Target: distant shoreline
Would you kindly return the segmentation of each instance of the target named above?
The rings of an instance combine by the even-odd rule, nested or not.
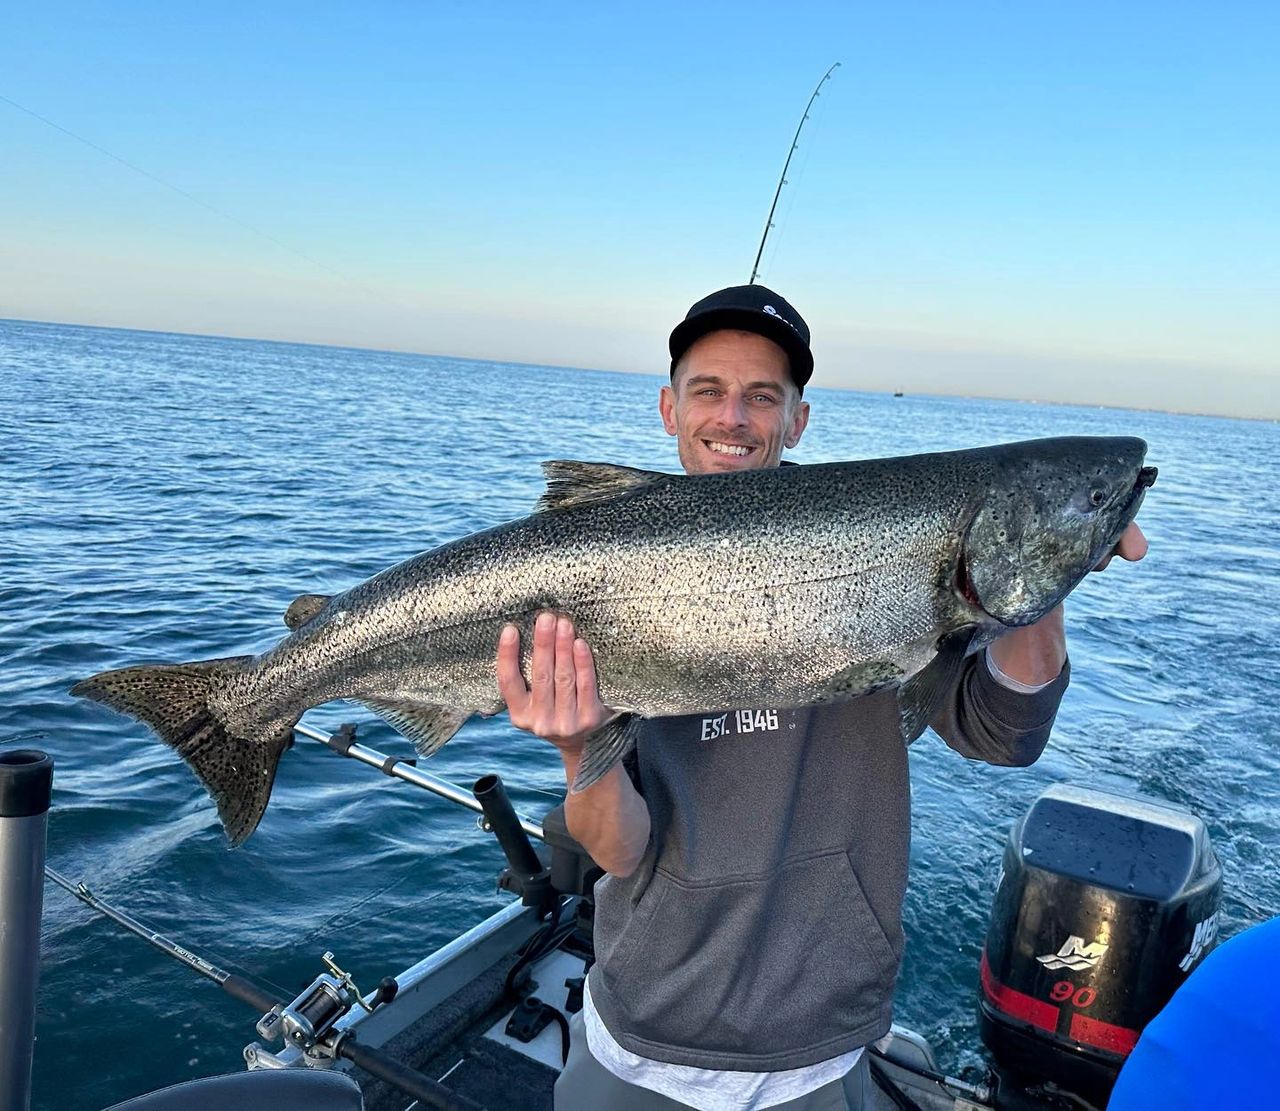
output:
[[[0,317],[0,323],[53,328],[71,328],[95,331],[216,340],[250,344],[263,344],[376,354],[389,354],[425,358],[442,358],[471,363],[493,363],[551,370],[567,370],[646,377],[662,380],[662,375],[651,372],[485,358],[441,352],[427,352],[397,348],[381,348],[201,332],[183,332],[158,329]],[[1187,409],[1160,408],[1112,403],[1095,403],[1037,398],[1021,398],[995,394],[949,393],[903,390],[900,399],[922,398],[991,401],[1030,405],[1050,405],[1068,408],[1113,410],[1120,412],[1145,412],[1213,419],[1280,424],[1280,416],[1258,416]],[[810,386],[810,392],[825,390],[881,396],[899,396],[893,388],[877,389],[838,385]]]

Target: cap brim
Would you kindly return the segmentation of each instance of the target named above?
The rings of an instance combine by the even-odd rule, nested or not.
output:
[[[738,308],[720,308],[710,310],[683,321],[673,329],[668,343],[673,367],[697,340],[714,331],[728,329],[746,331],[760,335],[776,343],[788,356],[791,376],[797,387],[802,389],[811,377],[813,369],[813,357],[809,348],[789,324],[777,317],[761,311]]]

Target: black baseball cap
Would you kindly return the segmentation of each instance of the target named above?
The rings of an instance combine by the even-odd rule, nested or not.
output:
[[[810,330],[800,314],[781,296],[761,285],[751,284],[722,289],[702,298],[691,307],[683,321],[672,331],[669,341],[672,374],[680,359],[697,340],[713,331],[731,329],[756,333],[778,344],[789,357],[791,377],[801,392],[813,373],[813,358],[810,348]]]

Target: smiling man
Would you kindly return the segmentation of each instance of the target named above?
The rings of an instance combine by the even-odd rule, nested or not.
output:
[[[632,761],[565,799],[567,827],[608,874],[596,886],[595,956],[573,1032],[571,1055],[556,1087],[556,1111],[641,1111],[690,1107],[705,1111],[834,1111],[870,1105],[866,1046],[887,1032],[904,940],[900,924],[909,850],[910,789],[896,696],[891,690],[846,702],[796,709],[760,707],[645,722]],[[807,324],[782,297],[760,285],[721,289],[695,304],[670,337],[671,383],[660,390],[660,413],[690,474],[774,467],[801,438],[810,414],[802,393],[814,370]],[[968,758],[1004,765],[1029,765],[1043,752],[1068,676],[1061,607],[1036,624],[1014,630],[967,660],[954,691],[931,724],[949,746]],[[589,735],[613,715],[599,700],[592,651],[567,618],[542,613],[536,623],[528,683],[520,670],[519,631],[509,625],[498,644],[498,681],[513,723],[557,745],[572,784]],[[1134,524],[1118,550],[1127,559],[1141,558],[1147,545]]]
[[[670,338],[672,385],[661,389],[659,405],[666,432],[676,437],[680,462],[688,474],[779,466],[782,449],[796,447],[808,422],[809,406],[800,395],[813,370],[807,325],[785,300],[760,285],[724,289],[696,303]]]

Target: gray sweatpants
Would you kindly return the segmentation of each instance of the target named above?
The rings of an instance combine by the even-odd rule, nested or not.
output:
[[[580,1012],[570,1021],[571,1043],[569,1057],[555,1086],[554,1111],[680,1111],[688,1106],[651,1090],[629,1084],[617,1077],[593,1057],[588,1050],[582,1017]],[[775,1106],[768,1111],[864,1111],[872,1106],[870,1095],[871,1079],[865,1052],[855,1067],[842,1079],[833,1081],[806,1095]]]

